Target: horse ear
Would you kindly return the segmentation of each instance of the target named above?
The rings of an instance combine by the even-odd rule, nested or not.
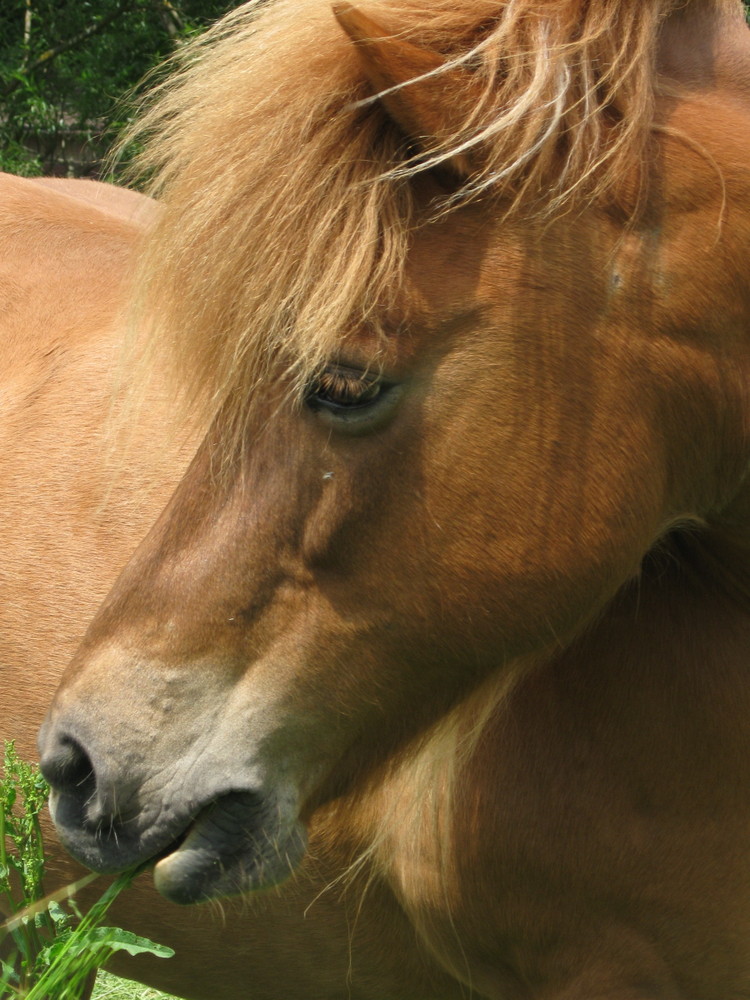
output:
[[[428,153],[449,147],[450,140],[461,131],[478,99],[477,88],[469,72],[454,68],[437,73],[447,62],[442,55],[396,37],[348,2],[339,2],[333,5],[334,15],[355,46],[366,76],[387,113],[411,142],[420,150]],[[449,157],[446,163],[463,178],[473,172],[470,157],[464,153]]]

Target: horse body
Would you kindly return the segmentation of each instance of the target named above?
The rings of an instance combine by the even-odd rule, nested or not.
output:
[[[393,3],[330,12],[311,0],[305,17],[283,2],[231,27],[250,49],[259,78],[285,65],[266,37],[309,56],[309,75],[260,89],[257,136],[272,107],[288,128],[260,144],[232,125],[233,109],[214,98],[239,61],[227,33],[157,122],[166,132],[163,209],[88,188],[81,199],[22,180],[4,180],[7,405],[2,430],[5,580],[3,689],[15,691],[7,731],[26,747],[79,632],[91,625],[67,669],[39,739],[57,827],[66,847],[91,868],[111,872],[153,857],[157,898],[145,884],[120,904],[119,919],[178,948],[175,960],[130,962],[120,969],[188,997],[456,997],[469,990],[494,1000],[718,1000],[750,993],[746,656],[750,641],[748,561],[748,314],[750,47],[738,4],[644,5],[558,3],[514,21],[514,5],[425,6],[413,40],[406,10]],[[125,439],[114,452],[103,435],[125,318],[133,251],[148,225],[140,318],[152,331],[146,361],[153,373]],[[531,66],[517,101],[538,90],[537,103],[515,117],[509,95],[520,69],[485,56],[505,30]],[[169,375],[186,384],[198,431],[175,436]],[[247,897],[226,926],[213,910],[173,907],[238,894]],[[301,143],[286,172],[270,170],[288,146],[298,103]],[[615,25],[623,41],[609,77],[600,68]],[[544,73],[576,51],[552,78],[568,86],[551,99]],[[461,32],[471,73],[444,40]],[[214,173],[206,167],[221,130],[228,138]],[[237,121],[252,129],[247,94],[237,96]],[[298,204],[283,200],[304,172],[310,176]],[[292,248],[288,235],[304,223],[309,242]],[[539,60],[537,41],[566,30]],[[556,210],[538,210],[555,181]],[[249,174],[249,158],[266,156],[265,169]],[[557,160],[565,149],[578,178]]]
[[[58,683],[55,647],[64,655],[72,655],[82,618],[93,612],[113,579],[114,569],[152,519],[154,508],[164,503],[179,473],[174,444],[155,436],[151,455],[140,447],[141,465],[129,481],[117,480],[107,466],[103,435],[111,405],[117,329],[118,293],[132,248],[134,228],[112,213],[88,209],[80,199],[48,193],[39,182],[3,177],[3,372],[3,505],[8,517],[3,522],[3,585],[7,596],[3,604],[3,663],[21,677],[33,663],[42,700]],[[32,754],[34,742],[23,704],[14,700],[4,706],[8,734],[16,731],[26,753]]]
[[[124,387],[117,358],[122,335],[119,296],[132,251],[152,206],[131,204],[113,187],[110,201],[92,182],[68,182],[49,198],[39,191],[40,182],[2,175],[5,303],[19,302],[18,317],[9,307],[4,315],[3,366],[6,373],[3,422],[4,588],[2,645],[4,733],[29,760],[36,756],[36,728],[59,682],[60,664],[72,655],[83,629],[184,472],[191,443],[173,432],[169,398],[156,385],[143,412],[149,413],[132,434],[113,432],[113,395]],[[401,954],[401,943],[410,930],[386,889],[372,886],[364,909],[333,892],[315,899],[338,873],[321,851],[311,875],[284,897],[268,896],[249,906],[227,907],[228,913],[176,909],[142,883],[118,902],[112,919],[175,947],[189,962],[126,962],[117,967],[123,975],[138,976],[182,996],[234,998],[250,980],[256,996],[276,997],[283,992],[336,997],[354,972],[351,996],[378,997],[384,988],[394,996],[456,995],[449,979],[416,954]],[[83,870],[65,852],[51,850],[57,839],[49,821],[45,832],[50,849],[48,889],[79,879]],[[306,919],[306,910],[315,900],[315,919]],[[357,941],[356,958],[349,956],[349,943]],[[88,211],[86,204],[96,200],[97,212]]]

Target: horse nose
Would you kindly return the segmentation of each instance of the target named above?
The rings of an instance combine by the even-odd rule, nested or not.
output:
[[[46,728],[40,736],[40,768],[42,775],[49,785],[53,793],[53,799],[64,799],[74,805],[81,816],[90,822],[96,822],[98,818],[92,814],[96,811],[98,784],[96,772],[90,756],[81,742],[69,733],[57,733]]]
[[[132,858],[138,859],[138,832],[126,829],[132,818],[131,814],[124,816],[120,810],[121,799],[116,796],[116,777],[107,765],[107,758],[96,752],[94,737],[87,739],[82,735],[87,723],[69,719],[47,719],[39,733],[40,771],[51,788],[50,813],[63,846],[86,866],[100,872],[115,872],[129,866]]]
[[[95,781],[94,769],[87,751],[75,738],[64,734],[55,740],[53,746],[45,749],[40,764],[42,775],[53,790],[60,792],[69,792]]]

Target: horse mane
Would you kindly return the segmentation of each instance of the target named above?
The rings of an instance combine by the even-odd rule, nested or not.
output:
[[[378,332],[395,300],[415,215],[413,179],[456,150],[482,149],[482,169],[457,192],[459,197],[497,197],[504,211],[552,214],[605,194],[643,158],[654,116],[657,42],[662,21],[686,0],[377,0],[361,0],[364,11],[391,32],[446,56],[446,71],[462,65],[482,82],[476,104],[449,142],[428,157],[416,157],[370,90],[353,46],[334,19],[330,0],[250,0],[177,55],[178,70],[162,84],[124,141],[144,144],[137,168],[150,178],[150,193],[162,200],[163,211],[144,249],[138,281],[138,324],[147,319],[148,341],[138,347],[144,372],[156,363],[172,375],[194,417],[203,422],[223,407],[239,428],[250,397],[271,366],[299,386],[335,352],[343,336],[364,324]],[[692,0],[718,8],[729,0]],[[456,192],[438,210],[454,210]]]

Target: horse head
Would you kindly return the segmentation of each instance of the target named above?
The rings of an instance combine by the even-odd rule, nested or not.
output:
[[[66,673],[39,740],[55,821],[69,851],[95,870],[113,871],[155,859],[155,885],[171,900],[191,902],[277,884],[297,868],[321,809],[359,795],[428,743],[437,726],[481,688],[494,705],[518,676],[586,631],[667,535],[688,525],[739,539],[748,456],[748,301],[747,40],[738,3],[561,4],[537,19],[515,16],[522,4],[367,4],[372,17],[344,3],[332,11],[311,0],[307,18],[295,2],[242,13],[164,99],[161,157],[165,209],[154,225],[144,296],[157,349],[174,347],[176,376],[206,418],[206,436],[173,498],[114,586]]]

